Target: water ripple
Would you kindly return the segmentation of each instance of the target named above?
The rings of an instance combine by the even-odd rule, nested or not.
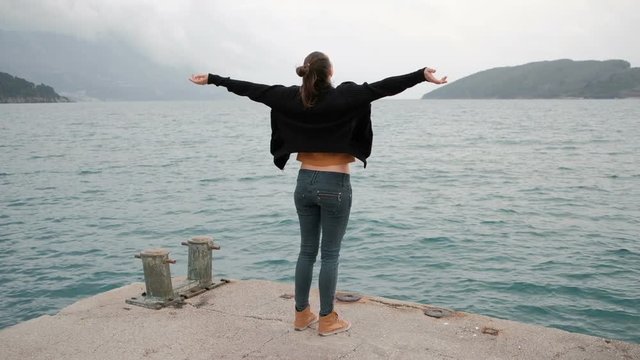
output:
[[[354,192],[352,216],[341,254],[339,288],[425,303],[640,343],[640,287],[640,247],[636,241],[640,230],[640,175],[637,169],[640,110],[635,102],[546,101],[478,102],[451,101],[383,101],[374,104],[375,145],[366,171],[356,163],[352,178]],[[292,196],[298,166],[293,159],[284,172],[273,168],[268,150],[270,125],[263,107],[243,101],[206,103],[143,103],[73,104],[63,107],[12,107],[0,121],[1,152],[0,281],[3,285],[0,327],[54,311],[80,298],[142,279],[141,263],[131,255],[149,247],[166,247],[179,262],[171,268],[176,276],[186,272],[186,251],[179,243],[195,235],[213,235],[222,248],[213,255],[216,275],[292,282],[299,244],[297,219]]]

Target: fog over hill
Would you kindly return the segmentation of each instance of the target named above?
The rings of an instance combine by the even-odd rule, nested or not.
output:
[[[157,64],[126,44],[109,38],[97,39],[93,41],[80,40],[70,36],[51,33],[6,31],[0,30],[0,71],[4,72],[39,83],[45,83],[53,87],[62,95],[77,100],[194,100],[211,99],[225,95],[226,91],[211,86],[207,87],[194,86],[187,79],[195,69],[183,69]]]
[[[494,68],[473,74],[423,95],[423,99],[514,99],[521,98],[527,99],[545,98],[615,98],[640,97],[640,68],[632,68],[629,62],[622,60],[592,61],[575,61],[567,59],[560,60],[535,62],[517,66]]]

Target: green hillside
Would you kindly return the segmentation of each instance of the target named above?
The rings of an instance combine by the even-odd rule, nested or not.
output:
[[[9,73],[0,72],[0,103],[32,103],[55,102],[68,102],[68,99],[57,94],[53,88],[44,84],[36,85],[24,79],[7,74]]]
[[[640,68],[631,68],[627,61],[619,60],[595,61],[576,61],[564,59],[562,60],[535,62],[523,65],[490,69],[470,75],[424,95],[422,99],[533,99],[540,98],[544,99],[559,98],[617,98],[640,97]]]

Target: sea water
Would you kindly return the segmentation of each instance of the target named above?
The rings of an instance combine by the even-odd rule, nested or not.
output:
[[[536,100],[454,101],[382,100],[373,104],[374,145],[368,166],[353,165],[352,180],[354,198],[351,218],[341,253],[338,289],[425,303],[640,344],[640,100]],[[141,262],[132,256],[147,248],[165,247],[179,263],[171,266],[173,275],[186,275],[187,250],[179,243],[197,235],[212,235],[222,249],[214,253],[214,276],[241,279],[265,279],[293,284],[299,232],[292,194],[299,165],[293,158],[283,172],[274,167],[269,151],[269,109],[244,99],[205,102],[128,102],[0,105],[0,328],[55,311],[82,298],[143,279]]]

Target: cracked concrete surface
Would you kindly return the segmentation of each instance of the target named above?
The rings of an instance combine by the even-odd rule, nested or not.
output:
[[[0,331],[0,359],[190,359],[479,359],[640,359],[640,345],[621,342],[460,312],[441,318],[426,317],[422,312],[432,306],[367,296],[356,303],[337,303],[337,310],[354,325],[348,332],[328,337],[318,337],[314,329],[294,331],[292,325],[294,306],[291,296],[293,285],[263,281],[235,281],[188,300],[183,307],[153,310],[125,304],[124,300],[143,292],[144,284],[133,284],[82,300],[62,310],[54,316],[42,316]],[[317,311],[317,293],[312,293],[312,307]],[[493,329],[497,332],[486,333],[485,329]]]

